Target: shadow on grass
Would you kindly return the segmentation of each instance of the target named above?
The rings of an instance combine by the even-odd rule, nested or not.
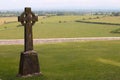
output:
[[[110,32],[111,33],[116,33],[120,34],[120,28],[119,28],[117,29],[116,29]]]

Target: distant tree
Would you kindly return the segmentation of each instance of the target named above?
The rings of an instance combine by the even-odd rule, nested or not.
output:
[[[4,21],[4,25],[5,24],[8,22]]]
[[[40,23],[43,24],[43,22]]]
[[[61,12],[60,12],[56,14],[58,15],[56,16],[61,16],[65,14]]]
[[[7,29],[6,25],[4,28]]]
[[[65,24],[67,21],[64,21]]]
[[[97,11],[94,15],[98,15]]]
[[[82,18],[82,20],[85,20],[85,18]]]
[[[120,13],[118,12],[112,12],[112,15],[115,16],[120,16]]]
[[[90,16],[89,19],[92,19]]]
[[[101,18],[97,16],[96,19],[97,19]]]
[[[59,23],[62,23],[62,21],[59,21]]]

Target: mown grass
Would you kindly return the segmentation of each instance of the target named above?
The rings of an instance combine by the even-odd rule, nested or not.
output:
[[[23,46],[21,45],[14,45],[4,46],[0,46],[0,79],[5,80],[120,80],[120,50],[120,41],[97,41],[93,42],[81,42],[67,43],[51,44],[35,45],[35,50],[38,52],[39,56],[40,63],[41,69],[42,74],[43,72],[43,76],[39,76],[27,78],[22,78],[16,77],[17,73],[18,73],[18,69],[20,53],[23,49]]]
[[[75,20],[82,19],[84,17],[89,18],[89,16],[52,16],[54,17],[50,17],[42,18],[44,17],[39,17],[39,20],[33,27],[34,38],[66,38],[70,37],[68,38],[79,37],[116,37],[120,36],[120,34],[118,33],[115,34],[110,32],[120,28],[119,26],[109,25],[90,24],[86,23],[80,23],[74,22]],[[17,22],[13,23],[12,23],[1,25],[0,26],[0,39],[22,39],[24,36],[24,29],[23,25],[22,27],[16,27],[21,24]],[[97,16],[93,16],[91,17],[95,17]],[[61,23],[58,22],[61,21]]]

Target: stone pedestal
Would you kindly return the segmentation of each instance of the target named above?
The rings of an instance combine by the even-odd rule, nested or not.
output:
[[[19,71],[18,76],[24,76],[22,77],[27,76],[25,77],[35,75],[40,75],[41,73],[40,74],[39,62],[37,53],[34,51],[25,51],[27,52],[22,52],[21,54],[19,67]]]

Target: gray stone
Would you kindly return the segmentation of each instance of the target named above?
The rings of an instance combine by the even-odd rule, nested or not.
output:
[[[38,22],[38,17],[36,16],[35,15],[31,10],[31,8],[28,7],[24,9],[26,10],[21,14],[22,15],[18,17],[18,21],[22,23],[21,24],[25,27],[24,31],[25,29],[24,34],[24,52],[21,53],[19,68],[19,71],[18,76],[26,77],[28,76],[39,75],[41,74],[39,64],[38,55],[33,49],[33,39],[32,30],[32,26],[34,25],[37,20]]]

